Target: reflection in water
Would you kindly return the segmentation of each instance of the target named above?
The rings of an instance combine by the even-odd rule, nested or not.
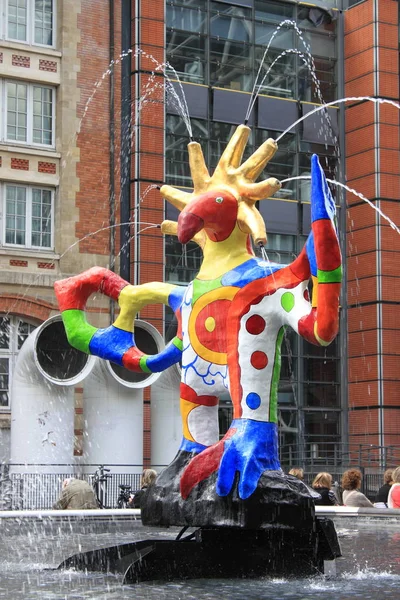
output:
[[[306,600],[320,600],[322,592],[327,599],[343,600],[358,599],[369,600],[398,599],[400,580],[400,521],[396,519],[381,520],[350,518],[342,518],[335,521],[344,557],[337,561],[337,577],[329,579],[322,576],[307,579],[289,580],[278,578],[266,578],[251,580],[203,580],[143,583],[135,586],[122,586],[120,576],[100,573],[87,573],[70,570],[62,571],[51,570],[64,558],[78,551],[141,539],[159,537],[175,538],[179,529],[173,528],[164,530],[146,529],[137,521],[124,520],[66,521],[42,522],[31,520],[0,519],[0,526],[3,534],[0,540],[0,598],[18,600],[108,599],[163,600],[273,600],[279,599]]]

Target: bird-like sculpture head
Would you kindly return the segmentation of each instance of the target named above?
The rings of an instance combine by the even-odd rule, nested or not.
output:
[[[256,207],[256,202],[272,196],[281,186],[280,182],[273,177],[260,182],[255,182],[258,177],[277,150],[277,143],[272,139],[268,139],[242,164],[243,153],[251,130],[246,125],[239,125],[226,147],[212,176],[209,174],[200,144],[193,142],[188,143],[189,160],[194,189],[191,194],[164,184],[160,194],[181,211],[177,224],[170,221],[163,221],[162,232],[177,235],[180,242],[184,244],[193,239],[203,248],[207,238],[215,242],[225,241],[237,227],[243,234],[251,235],[255,244],[265,244],[267,239],[264,221]]]

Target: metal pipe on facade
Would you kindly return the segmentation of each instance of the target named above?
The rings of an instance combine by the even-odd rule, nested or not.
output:
[[[139,24],[140,18],[140,0],[135,0],[135,38],[134,42],[135,50],[135,121],[135,129],[134,133],[135,137],[135,164],[134,168],[135,186],[135,193],[134,229],[134,244],[135,264],[133,276],[133,284],[136,285],[140,284],[140,265],[139,260],[140,246],[139,233],[140,211],[140,156],[139,152],[140,148],[140,113],[139,109],[140,105],[140,92],[141,88],[140,83],[140,28]]]
[[[114,44],[114,0],[110,0],[109,5],[109,49],[110,71],[109,108],[109,175],[110,179],[109,194],[109,223],[110,227],[109,242],[110,246],[109,265],[110,270],[115,271],[115,237],[116,233],[115,228],[115,118],[114,114],[115,108],[115,81],[114,58],[115,45]],[[114,322],[114,301],[110,298],[110,322]]]
[[[348,353],[346,330],[347,322],[347,269],[346,242],[347,213],[346,208],[346,195],[341,193],[342,204],[339,219],[340,219],[339,228],[341,240],[342,252],[342,283],[340,321],[340,355],[342,359],[340,362],[340,387],[341,427],[342,439],[346,440],[347,450],[349,446],[348,409],[348,372],[347,374],[348,363],[347,359]],[[345,93],[344,76],[344,59],[345,55],[344,48],[344,12],[340,10],[338,22],[338,97],[343,98]],[[346,158],[345,143],[345,105],[342,105],[339,110],[339,146],[341,150],[339,165],[339,181],[345,184],[345,162]]]
[[[122,0],[121,7],[121,48],[123,57],[121,63],[121,153],[120,151],[121,162],[120,175],[121,187],[120,218],[122,222],[120,236],[121,249],[120,260],[120,276],[130,282],[130,213],[131,209],[130,202],[131,170],[131,22],[132,18],[131,13],[131,0]]]

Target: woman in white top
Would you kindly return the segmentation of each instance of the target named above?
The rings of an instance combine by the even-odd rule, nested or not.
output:
[[[359,491],[361,487],[362,475],[360,471],[356,469],[349,469],[342,475],[342,484],[343,492],[342,496],[344,505],[352,507],[366,507],[373,508],[373,505],[363,493]]]

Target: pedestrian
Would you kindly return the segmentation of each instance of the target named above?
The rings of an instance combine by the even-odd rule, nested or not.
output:
[[[384,483],[379,489],[375,498],[374,507],[379,508],[388,508],[388,495],[390,490],[393,482],[392,476],[394,469],[389,467],[384,473]]]
[[[61,496],[53,506],[53,509],[57,510],[68,509],[100,509],[92,487],[89,483],[83,480],[72,478],[68,478],[63,481],[62,486]]]
[[[355,507],[366,507],[371,508],[374,506],[367,497],[360,491],[362,479],[362,473],[357,469],[348,469],[342,476],[343,500],[344,506]]]
[[[129,504],[133,504],[133,508],[141,508],[141,503],[144,495],[146,491],[154,482],[157,476],[157,472],[152,469],[145,469],[142,474],[141,481],[141,487],[139,491],[135,493],[132,502]]]
[[[323,506],[332,506],[339,505],[335,494],[332,488],[332,477],[330,473],[322,472],[317,474],[313,481],[312,486],[313,490],[320,494],[321,498],[319,499],[315,499],[315,504]]]
[[[393,482],[388,495],[388,508],[395,508],[400,509],[400,467],[397,467],[392,474],[392,480]]]
[[[294,467],[289,471],[289,475],[291,475],[295,477],[300,480],[303,480],[304,478],[304,470],[300,467]]]

